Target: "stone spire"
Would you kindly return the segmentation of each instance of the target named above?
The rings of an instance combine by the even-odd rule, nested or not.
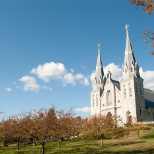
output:
[[[96,73],[97,77],[99,77],[103,78],[104,74],[102,62],[101,57],[100,48],[100,44],[98,44],[98,54],[96,67],[96,71],[97,75]]]
[[[100,49],[100,44],[98,44],[98,54],[96,66],[95,75],[93,81],[93,89],[96,90],[101,89],[99,88],[103,89],[104,79],[105,79],[104,76],[103,66],[102,63]]]
[[[139,67],[134,55],[134,54],[130,40],[128,30],[128,26],[130,26],[126,24],[126,28],[125,26],[126,32],[126,40],[125,55],[123,69],[123,77],[125,76],[127,78],[131,78],[129,77],[134,76],[138,77],[140,76],[139,73]]]

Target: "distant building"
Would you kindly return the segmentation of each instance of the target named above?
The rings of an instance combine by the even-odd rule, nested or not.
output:
[[[126,25],[126,45],[125,50],[124,63],[122,67],[122,77],[120,81],[113,80],[111,72],[108,69],[108,72],[106,76],[104,74],[102,60],[101,61],[100,45],[98,45],[98,54],[95,75],[92,82],[93,88],[90,94],[91,94],[91,115],[111,115],[116,116],[114,117],[120,116],[121,119],[123,124],[141,122],[154,121],[154,91],[146,89],[144,89],[143,84],[143,80],[140,76],[138,63],[135,58],[134,54],[130,40],[128,30],[128,25]]]

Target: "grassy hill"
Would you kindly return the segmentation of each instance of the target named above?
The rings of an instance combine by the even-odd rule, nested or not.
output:
[[[48,154],[100,154],[104,153],[109,154],[107,153],[118,154],[128,154],[141,153],[150,154],[154,153],[154,129],[149,130],[143,133],[142,136],[139,141],[137,135],[132,136],[128,136],[118,139],[107,139],[103,141],[103,145],[101,148],[100,144],[100,140],[77,140],[69,142],[65,141],[60,142],[60,149],[57,148],[57,142],[49,142],[45,147],[45,153]],[[0,153],[5,154],[41,154],[41,146],[39,145],[36,146],[32,145],[21,145],[20,150],[16,150],[16,145],[9,145],[8,147],[4,147],[1,144],[0,149]]]

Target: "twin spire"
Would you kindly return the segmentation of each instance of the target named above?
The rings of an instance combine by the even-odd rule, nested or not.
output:
[[[126,24],[125,28],[126,30],[126,40],[125,55],[123,69],[123,77],[125,78],[129,78],[135,75],[136,77],[140,77],[139,72],[139,67],[134,55],[134,54],[130,40],[128,30],[129,25]]]
[[[123,79],[127,79],[133,76],[140,77],[139,71],[139,67],[137,62],[136,61],[132,47],[129,36],[128,29],[129,25],[126,24],[125,28],[126,30],[126,40],[125,55],[123,69]],[[98,54],[96,68],[94,82],[93,80],[94,85],[98,85],[95,87],[99,88],[98,87],[103,89],[103,87],[105,83],[106,77],[105,79],[103,68],[101,57],[100,48],[100,44],[98,44]]]

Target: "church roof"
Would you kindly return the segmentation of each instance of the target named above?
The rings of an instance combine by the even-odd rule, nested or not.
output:
[[[111,80],[114,85],[120,90],[120,85],[119,81],[113,80],[114,79]]]
[[[154,101],[149,100],[145,99],[145,105],[146,109],[151,108],[149,107],[154,108]]]
[[[146,89],[144,89],[144,95],[145,99],[154,101],[154,90]]]

